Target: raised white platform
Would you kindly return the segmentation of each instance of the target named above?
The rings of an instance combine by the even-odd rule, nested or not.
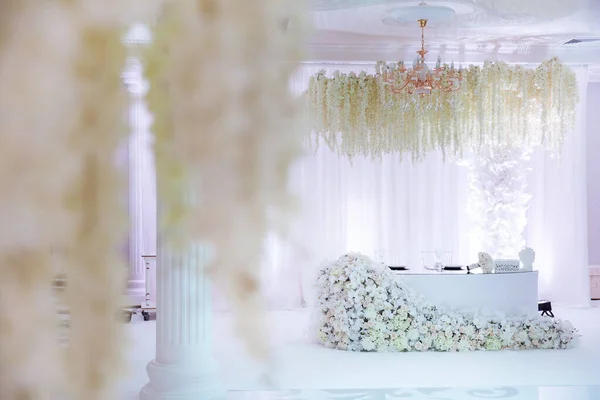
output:
[[[565,350],[458,352],[359,353],[328,349],[315,342],[311,321],[312,309],[267,312],[266,322],[277,363],[275,380],[275,390],[297,390],[293,399],[305,398],[326,400],[327,397],[309,396],[299,390],[338,389],[361,389],[354,395],[337,396],[338,399],[374,399],[366,396],[359,397],[361,390],[384,388],[441,388],[445,387],[466,388],[489,388],[535,386],[552,387],[553,396],[540,392],[539,400],[582,400],[578,397],[572,397],[558,390],[557,386],[597,385],[600,364],[600,302],[595,302],[592,309],[569,309],[554,307],[556,318],[571,320],[582,336],[577,348]],[[240,391],[261,391],[274,389],[265,385],[258,364],[249,360],[243,344],[234,332],[232,314],[215,311],[213,328],[215,357],[221,367],[221,375],[226,389]],[[126,324],[125,328],[129,335],[128,357],[130,373],[122,376],[121,389],[124,396],[115,400],[138,400],[139,388],[148,382],[146,366],[155,353],[156,325],[154,319],[145,323],[138,314],[131,324]],[[422,392],[405,400],[425,400],[436,396],[428,396]],[[493,373],[466,373],[464,371],[493,371]],[[466,400],[471,397],[437,396]],[[600,399],[597,397],[584,397],[585,400]],[[249,400],[253,397],[245,393],[244,399]],[[269,396],[260,396],[260,400],[268,400]],[[381,391],[376,399],[382,399]]]
[[[466,271],[450,272],[424,272],[396,271],[397,275],[405,284],[424,296],[429,301],[439,306],[462,309],[481,309],[491,312],[501,312],[508,315],[520,315],[527,314],[533,316],[537,315],[538,293],[538,271],[496,274],[467,273]]]

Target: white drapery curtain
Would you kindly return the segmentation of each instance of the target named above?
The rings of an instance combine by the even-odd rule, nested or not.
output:
[[[314,282],[321,265],[347,251],[358,251],[371,255],[382,249],[387,260],[415,268],[421,268],[421,251],[442,250],[452,252],[453,263],[464,264],[475,262],[478,239],[473,233],[473,225],[466,212],[467,182],[467,169],[452,162],[443,162],[440,155],[433,153],[424,161],[414,166],[408,158],[401,162],[394,156],[385,157],[381,163],[367,159],[355,159],[352,164],[335,154],[323,144],[316,154],[309,154],[297,164],[289,183],[301,202],[301,211],[294,224],[293,235],[295,246],[270,238],[265,249],[264,290],[272,308],[285,308],[314,303]],[[535,249],[537,258],[534,267],[540,271],[540,297],[550,298],[555,304],[574,306],[589,306],[589,282],[587,256],[587,230],[585,152],[585,125],[587,68],[576,67],[581,100],[577,112],[577,127],[566,139],[561,160],[541,150],[536,151],[532,157],[528,188],[532,195],[525,234],[527,244]],[[300,94],[307,86],[309,77],[321,69],[330,74],[337,70],[341,72],[372,72],[372,67],[364,65],[328,65],[306,64],[298,73],[290,88]]]
[[[273,235],[265,239],[262,286],[270,309],[285,309],[314,304],[314,282],[322,263],[335,258],[347,251],[359,251],[370,255],[383,250],[386,260],[418,269],[421,265],[421,251],[443,250],[452,252],[453,263],[464,264],[475,262],[478,240],[473,236],[471,223],[466,213],[467,169],[452,162],[443,162],[440,154],[432,154],[416,166],[408,158],[401,162],[397,156],[387,156],[381,162],[357,158],[352,163],[334,153],[324,144],[315,155],[308,148],[305,157],[297,163],[290,177],[290,188],[298,197],[300,209],[291,226],[291,241],[285,242]],[[526,233],[527,244],[537,250],[535,268],[540,270],[540,293],[554,302],[576,306],[589,305],[589,281],[587,265],[587,224],[585,196],[585,100],[588,72],[580,67],[577,72],[581,97],[576,131],[569,135],[565,144],[561,164],[543,151],[534,152],[529,177],[530,190],[533,196],[529,212]],[[291,90],[298,94],[305,90],[310,76],[319,70],[347,72],[373,71],[369,65],[327,65],[307,64],[302,67],[291,84]],[[215,289],[214,307],[218,310],[226,309],[227,305]],[[144,168],[145,179],[154,179],[153,165]],[[143,212],[148,227],[155,223],[155,215]],[[151,229],[143,231],[143,236],[156,234]],[[154,197],[143,202],[155,202]]]
[[[586,116],[588,76],[587,67],[573,67],[577,76],[580,101],[578,108],[576,130],[567,136],[562,151],[562,158],[559,159],[539,150],[532,155],[532,170],[529,181],[532,198],[529,212],[526,238],[528,245],[536,250],[536,260],[534,267],[540,271],[540,295],[551,300],[556,304],[580,307],[588,307],[590,303],[587,227],[586,132]]]
[[[300,211],[292,223],[292,243],[285,243],[270,237],[266,244],[263,287],[271,308],[284,308],[314,303],[314,284],[317,273],[324,261],[333,259],[348,251],[357,251],[373,256],[378,252],[387,261],[418,268],[422,265],[421,252],[438,250],[452,252],[452,261],[461,264],[476,261],[476,255],[471,255],[468,222],[465,212],[466,170],[450,162],[444,163],[440,154],[432,154],[423,162],[414,166],[409,158],[401,162],[398,156],[387,156],[380,162],[365,158],[354,159],[352,163],[332,151],[323,143],[314,155],[309,148],[305,157],[297,163],[290,177],[290,188],[298,196]],[[293,93],[300,94],[307,88],[309,77],[322,68],[329,72],[371,71],[373,66],[359,65],[315,65],[309,64],[300,69],[291,86]]]
[[[386,156],[381,163],[363,158],[353,160],[352,164],[346,159],[340,158],[323,145],[317,154],[309,156],[299,165],[294,187],[302,202],[302,213],[297,223],[296,239],[305,246],[304,263],[301,267],[305,299],[310,305],[315,297],[312,288],[319,267],[323,261],[333,259],[348,251],[357,251],[376,258],[378,252],[385,261],[398,265],[405,265],[413,269],[422,267],[421,252],[438,250],[452,252],[452,261],[461,264],[475,261],[475,257],[469,254],[470,239],[465,207],[466,169],[451,163],[444,163],[440,154],[432,154],[424,161],[414,166],[409,159],[400,163],[397,156]]]

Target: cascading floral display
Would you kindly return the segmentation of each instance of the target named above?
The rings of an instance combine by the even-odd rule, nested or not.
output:
[[[149,82],[148,104],[153,116],[153,131],[156,137],[157,185],[160,208],[161,239],[169,246],[185,246],[194,241],[212,246],[216,257],[208,267],[213,280],[228,297],[236,313],[237,332],[246,340],[253,355],[264,358],[270,354],[263,324],[259,278],[260,255],[265,234],[283,221],[291,199],[287,186],[287,177],[292,163],[302,152],[303,129],[296,118],[297,100],[289,93],[288,82],[301,56],[299,31],[282,31],[282,22],[298,4],[273,0],[242,2],[235,0],[187,0],[174,3],[166,10],[155,30],[153,43],[145,59],[145,75]]]
[[[405,92],[396,94],[388,90],[380,72],[391,66],[379,61],[376,74],[358,73],[343,74],[336,72],[331,78],[320,72],[311,77],[307,93],[309,113],[314,133],[340,154],[351,158],[362,155],[378,158],[385,154],[396,153],[410,153],[415,162],[432,150],[441,150],[445,155],[461,156],[465,150],[478,149],[482,144],[500,146],[506,145],[538,147],[559,151],[565,135],[574,128],[578,92],[576,78],[573,72],[554,58],[533,69],[501,63],[486,62],[482,67],[470,66],[463,71],[464,78],[461,90],[451,93],[437,91],[425,96],[412,95]]]
[[[387,267],[359,254],[349,253],[325,266],[317,280],[318,301],[317,318],[318,322],[317,335],[320,342],[327,347],[353,351],[463,351],[486,350],[564,349],[572,347],[577,336],[576,331],[568,321],[541,317],[491,316],[487,314],[445,310],[431,304],[400,282]]]

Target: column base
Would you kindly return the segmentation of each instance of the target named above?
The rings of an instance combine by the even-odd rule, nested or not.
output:
[[[160,364],[154,360],[148,364],[147,369],[150,382],[143,387],[139,395],[139,400],[224,400],[226,396],[226,392],[224,388],[220,383],[219,371],[215,368],[201,364],[191,365],[168,365]]]
[[[134,294],[128,293],[126,297],[127,304],[122,305],[128,307],[140,307],[141,304],[144,303],[145,299],[145,294],[142,295],[138,294]]]
[[[127,306],[138,305],[138,306],[145,300],[146,294],[145,284],[145,280],[129,280],[127,286],[127,298],[128,302]]]

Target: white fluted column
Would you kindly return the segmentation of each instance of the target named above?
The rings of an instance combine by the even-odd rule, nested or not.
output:
[[[162,246],[159,241],[157,265],[157,327],[156,358],[149,363],[147,367],[149,382],[141,391],[139,400],[190,400],[223,399],[224,391],[220,384],[219,371],[212,354],[212,314],[210,280],[202,273],[210,255],[206,246],[192,246],[184,252],[172,252]]]
[[[131,132],[128,145],[129,195],[129,222],[130,226],[129,243],[129,269],[127,291],[129,301],[133,304],[140,304],[145,297],[146,292],[145,281],[146,267],[141,255],[156,255],[156,199],[155,176],[151,138],[149,131],[150,117],[143,97],[146,89],[139,60],[130,57],[124,78],[130,97],[129,117]],[[154,300],[154,291],[152,290],[150,299]]]
[[[202,273],[210,257],[208,246],[191,246],[184,251],[172,252],[157,236],[157,186],[151,136],[149,126],[150,117],[142,97],[147,88],[139,63],[139,80],[138,112],[148,116],[138,119],[136,146],[147,151],[140,154],[135,164],[137,169],[143,171],[142,175],[133,175],[137,183],[131,184],[132,201],[140,205],[142,216],[133,212],[131,229],[141,233],[133,241],[135,246],[142,246],[146,254],[156,254],[156,357],[146,366],[149,382],[141,389],[139,400],[209,400],[224,399],[225,390],[220,384],[220,373],[212,353],[212,297],[210,280]],[[142,33],[140,39],[130,32],[134,39],[144,43],[149,42],[150,38],[144,36],[144,27],[137,27]],[[130,281],[137,277],[137,261],[132,263]],[[134,249],[130,249],[130,254],[134,254]]]

